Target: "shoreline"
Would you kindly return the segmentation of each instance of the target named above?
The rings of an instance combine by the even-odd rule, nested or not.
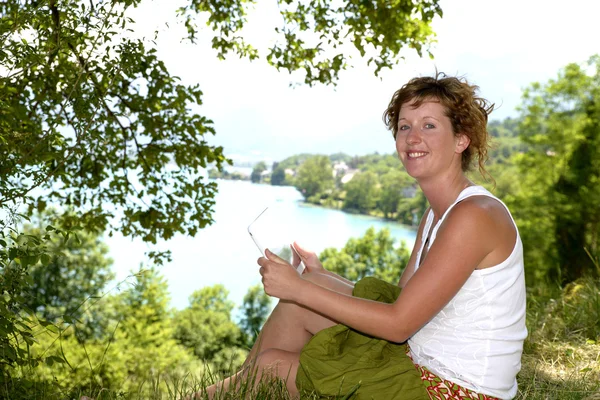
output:
[[[341,208],[331,207],[321,204],[310,203],[305,198],[297,201],[303,207],[313,207],[342,212],[342,213],[359,217],[371,218],[381,222],[397,224],[403,227],[414,231],[418,231],[418,226],[404,224],[396,220],[386,218],[381,216],[348,211]],[[215,178],[217,179],[209,179],[215,182],[223,181],[232,182],[246,182],[251,185],[272,187],[293,188],[297,190],[295,186],[291,185],[272,185],[268,183],[256,183],[252,182],[248,179],[243,180],[237,179]]]

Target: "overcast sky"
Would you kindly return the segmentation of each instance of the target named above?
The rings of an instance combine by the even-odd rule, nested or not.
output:
[[[288,87],[292,79],[286,72],[279,73],[263,60],[252,62],[238,60],[233,56],[225,61],[218,61],[209,45],[210,31],[200,32],[200,44],[194,45],[180,42],[186,31],[174,18],[175,1],[170,0],[147,2],[132,14],[138,25],[137,33],[151,32],[158,28],[162,32],[158,44],[159,54],[173,74],[180,76],[185,83],[198,83],[204,92],[204,104],[199,111],[214,121],[217,134],[210,143],[224,146],[227,155],[236,159],[248,157],[255,159],[280,160],[290,155],[305,152],[328,154],[341,151],[354,155],[373,152],[390,153],[394,150],[393,143],[381,120],[381,115],[394,91],[411,77],[433,74],[436,68],[451,75],[460,75],[480,86],[482,95],[501,107],[491,115],[493,120],[516,116],[522,89],[535,81],[543,82],[557,75],[559,69],[568,63],[586,61],[591,55],[599,52],[600,24],[596,21],[600,11],[600,0],[549,1],[545,0],[441,0],[444,17],[434,20],[433,28],[437,35],[437,42],[432,49],[435,59],[420,59],[413,53],[406,53],[408,59],[384,74],[382,80],[376,78],[361,59],[354,59],[355,68],[342,74],[338,87]],[[248,17],[247,37],[263,49],[272,39],[272,28],[279,17],[275,0],[261,0]],[[168,29],[163,23],[170,20]]]

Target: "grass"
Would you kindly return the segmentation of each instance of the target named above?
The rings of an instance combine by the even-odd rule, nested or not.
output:
[[[522,361],[522,370],[518,377],[519,387],[519,399],[600,399],[600,278],[589,277],[581,279],[562,288],[547,285],[528,292],[528,311],[527,320],[529,335],[525,343]]]
[[[527,320],[529,335],[525,342],[522,360],[522,369],[518,377],[519,389],[517,400],[600,400],[600,278],[584,278],[563,288],[544,286],[528,291],[528,311]],[[58,382],[39,383],[33,375],[28,379],[17,379],[6,382],[0,381],[0,398],[17,400],[24,399],[78,399],[85,396],[98,400],[181,399],[208,386],[221,378],[206,368],[200,376],[189,375],[181,376],[171,373],[158,374],[142,383],[138,389],[125,392],[118,388],[96,388],[64,390]],[[256,383],[252,380],[240,383],[239,390],[233,393],[222,393],[216,396],[216,400],[245,399],[291,399],[282,380]],[[309,400],[317,396],[307,396]]]
[[[522,360],[522,369],[518,377],[519,387],[518,399],[565,399],[595,399],[600,400],[600,345],[584,343],[580,346],[571,343],[555,342],[540,343],[540,350],[534,353],[524,354]]]

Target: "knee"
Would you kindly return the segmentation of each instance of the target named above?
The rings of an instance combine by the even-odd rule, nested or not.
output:
[[[287,373],[294,364],[294,356],[298,357],[295,353],[291,353],[286,351],[274,348],[269,348],[260,352],[256,360],[256,369],[260,371],[264,374],[283,377]]]
[[[262,350],[259,354],[256,361],[257,366],[263,368],[271,366],[276,364],[282,361],[282,351],[278,349],[272,348]]]

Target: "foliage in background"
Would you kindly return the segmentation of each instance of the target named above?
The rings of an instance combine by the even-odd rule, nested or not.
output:
[[[265,294],[263,287],[260,285],[250,286],[243,300],[241,308],[243,314],[240,323],[240,327],[242,330],[244,337],[244,341],[247,347],[251,348],[255,341],[263,325],[266,321],[271,311],[272,305],[271,298]]]
[[[211,287],[205,287],[196,291],[190,295],[188,307],[176,313],[173,323],[175,327],[174,336],[178,343],[187,348],[200,360],[213,365],[216,371],[223,371],[240,366],[248,352],[243,348],[244,342],[242,331],[231,319],[231,313],[234,307],[233,303],[227,299],[228,292],[223,285],[216,285]]]
[[[521,140],[528,145],[528,151],[520,155],[515,161],[521,172],[517,192],[512,203],[523,233],[526,254],[538,269],[532,279],[543,277],[565,284],[589,274],[599,274],[588,254],[598,254],[600,250],[600,208],[597,203],[600,198],[600,56],[594,56],[585,65],[570,64],[560,71],[559,75],[545,84],[535,83],[524,92],[523,117],[519,128]]]
[[[143,397],[149,398],[153,390],[149,382],[157,377],[166,374],[172,377],[183,377],[191,372],[200,373],[203,365],[187,349],[179,345],[173,336],[172,314],[168,306],[168,287],[163,277],[154,269],[146,269],[136,273],[130,289],[116,295],[105,298],[97,305],[104,308],[105,329],[100,336],[83,342],[79,341],[76,332],[82,324],[76,324],[56,334],[47,334],[40,337],[40,344],[33,350],[51,355],[64,355],[66,362],[43,365],[31,372],[38,382],[55,382],[54,390],[69,393],[89,392],[103,388],[117,388],[125,393],[138,393]],[[163,391],[166,386],[160,385]]]
[[[346,192],[342,208],[347,211],[356,211],[365,214],[369,214],[370,211],[374,210],[380,199],[381,187],[379,180],[376,174],[370,171],[357,174],[344,186]]]
[[[34,346],[37,340],[35,336],[43,328],[59,331],[52,323],[37,318],[34,313],[23,305],[26,300],[24,296],[24,288],[33,283],[26,273],[29,267],[40,262],[47,264],[51,259],[42,240],[50,241],[50,233],[56,230],[52,227],[46,227],[46,233],[41,239],[37,237],[23,234],[6,227],[15,221],[0,220],[4,229],[0,230],[0,259],[2,270],[0,276],[0,286],[2,290],[0,294],[0,389],[6,393],[23,391],[23,385],[19,382],[13,382],[11,375],[11,368],[34,368],[46,359],[41,355],[33,355],[29,350],[30,346]],[[32,386],[32,382],[27,378],[23,384],[27,387]]]
[[[376,231],[371,226],[362,237],[349,239],[345,246],[340,250],[333,248],[327,248],[319,255],[324,268],[348,279],[355,282],[366,276],[374,276],[390,283],[397,283],[402,272],[407,263],[411,253],[404,242],[397,246],[388,229]]]
[[[262,180],[262,173],[267,170],[267,167],[265,163],[261,161],[255,165],[250,176],[250,180],[254,183],[260,183]]]
[[[297,188],[309,202],[319,203],[318,197],[329,190],[333,189],[334,183],[333,173],[330,162],[327,156],[321,155],[316,155],[306,159],[298,168],[294,181]]]
[[[31,281],[30,288],[24,295],[25,300],[22,305],[48,321],[57,322],[65,315],[81,319],[89,300],[100,295],[108,282],[114,278],[114,274],[111,270],[112,262],[107,256],[109,249],[98,234],[81,231],[67,240],[59,235],[52,234],[46,243],[48,254],[47,264],[38,263],[31,265],[28,270],[28,274]],[[41,220],[37,217],[38,226],[26,224],[23,229],[23,233],[41,239],[45,230],[41,226]]]

